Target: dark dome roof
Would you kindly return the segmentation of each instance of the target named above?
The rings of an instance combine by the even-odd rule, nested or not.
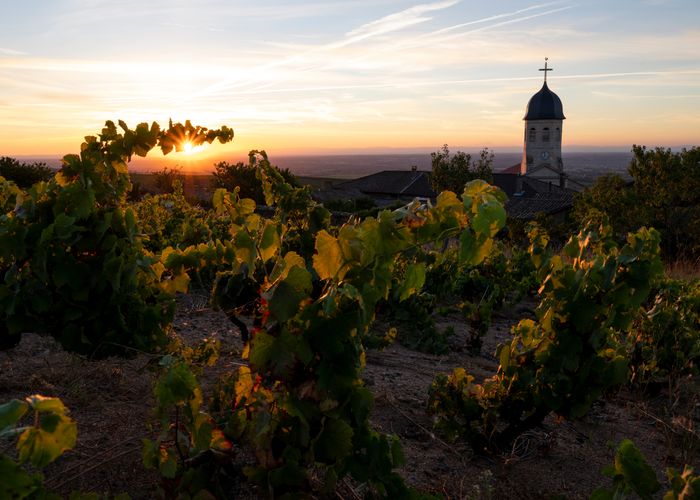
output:
[[[527,106],[524,120],[538,120],[561,119],[565,119],[563,112],[562,102],[558,96],[550,90],[545,82],[541,90],[534,95],[530,100]]]

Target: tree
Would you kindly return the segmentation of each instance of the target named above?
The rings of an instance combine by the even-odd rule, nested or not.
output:
[[[214,176],[213,184],[215,188],[224,188],[229,191],[233,191],[235,187],[239,187],[239,196],[242,198],[249,198],[255,200],[257,204],[264,204],[264,198],[261,181],[256,178],[256,169],[254,164],[245,164],[241,162],[234,164],[224,161],[214,164],[215,170],[212,175]],[[274,167],[280,173],[287,183],[295,187],[299,187],[300,185],[295,176],[287,169],[281,169],[278,167]]]
[[[641,226],[651,226],[659,230],[662,236],[662,249],[665,259],[687,258],[694,259],[700,257],[700,148],[696,147],[675,152],[659,147],[647,150],[644,146],[634,146],[632,150],[634,156],[627,170],[634,181],[627,183],[617,175],[607,175],[600,178],[576,199],[572,217],[579,224],[588,219],[599,219],[604,215],[610,220],[616,234],[620,236]]]
[[[14,158],[8,157],[0,157],[0,176],[15,183],[19,188],[28,188],[40,181],[47,181],[53,177],[55,173],[44,163],[40,162],[28,163],[20,162]]]
[[[476,179],[481,179],[493,184],[492,164],[494,155],[486,148],[481,151],[478,161],[472,161],[471,155],[458,151],[455,155],[451,156],[448,145],[444,144],[441,149],[431,154],[431,162],[432,166],[431,183],[433,190],[437,192],[448,190],[458,193],[462,192],[466,183]]]
[[[184,182],[184,177],[182,173],[182,167],[178,166],[171,168],[166,166],[159,170],[153,174],[155,179],[155,186],[159,193],[171,194],[175,192],[174,182],[177,181]]]
[[[632,184],[616,174],[605,174],[598,178],[593,185],[576,195],[572,212],[572,218],[579,227],[585,221],[592,221],[598,224],[602,223],[606,216],[613,229],[618,241],[623,240],[627,233],[645,225],[644,218],[637,209],[636,196],[632,188]]]
[[[662,248],[667,257],[696,258],[700,255],[700,147],[684,148],[678,153],[659,147],[648,150],[643,146],[634,145],[632,151],[634,156],[627,170],[634,180],[634,190],[636,195],[637,209],[645,216],[645,224],[656,227],[662,234]]]

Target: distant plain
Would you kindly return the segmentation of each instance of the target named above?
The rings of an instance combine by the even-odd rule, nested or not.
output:
[[[430,153],[410,153],[408,154],[354,154],[332,155],[270,155],[271,162],[281,168],[287,168],[295,175],[306,178],[341,179],[353,179],[385,170],[407,170],[415,166],[420,170],[431,170]],[[564,171],[573,179],[584,185],[591,185],[598,176],[608,173],[616,173],[628,179],[627,168],[632,156],[630,152],[598,152],[594,151],[576,152],[563,151]],[[182,174],[195,176],[211,174],[214,170],[214,164],[219,161],[227,161],[233,163],[247,160],[241,157],[221,158],[156,158],[134,158],[130,166],[130,171],[144,173],[159,171],[165,166],[172,168],[182,168]],[[497,172],[520,162],[522,152],[495,152],[493,170]],[[57,156],[51,157],[27,157],[17,157],[24,162],[41,161],[57,169],[60,165],[60,160]],[[465,151],[472,155],[473,160],[479,157],[478,151]],[[453,155],[458,149],[452,149]]]

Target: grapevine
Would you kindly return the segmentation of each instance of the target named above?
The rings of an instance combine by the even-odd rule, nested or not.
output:
[[[68,415],[69,411],[59,399],[33,395],[23,400],[12,400],[0,406],[0,440],[17,438],[16,446],[17,456],[16,460],[2,453],[0,455],[0,498],[43,498],[49,494],[44,488],[43,475],[39,472],[28,472],[23,465],[29,463],[36,469],[42,469],[55,460],[66,451],[74,448],[77,437],[77,425]],[[33,415],[33,425],[18,426],[26,415]]]
[[[268,176],[265,161],[259,167],[268,202],[279,202],[276,220],[265,220],[256,214],[254,201],[239,198],[237,194],[218,190],[213,199],[216,210],[226,210],[231,218],[230,240],[162,252],[163,265],[173,274],[173,282],[187,286],[189,270],[211,266],[229,265],[226,280],[251,280],[258,288],[252,312],[257,322],[244,357],[248,364],[237,371],[219,392],[214,410],[226,416],[220,421],[225,435],[231,441],[248,443],[256,453],[257,465],[246,468],[246,475],[270,496],[306,491],[332,491],[338,480],[348,474],[378,495],[391,497],[412,495],[393,469],[404,460],[397,439],[373,431],[368,420],[374,399],[361,380],[364,363],[364,339],[373,320],[377,304],[391,293],[398,259],[406,262],[405,276],[396,295],[405,300],[423,287],[426,265],[420,261],[421,248],[432,245],[437,248],[454,238],[459,242],[459,261],[473,265],[481,262],[493,246],[493,237],[505,221],[502,192],[478,180],[466,186],[462,199],[447,191],[438,197],[436,206],[428,209],[414,205],[401,212],[384,211],[376,217],[340,227],[335,236],[323,228],[314,233],[313,216],[306,223],[290,214],[302,208],[293,202],[304,195]],[[305,258],[307,239],[312,237],[314,253]],[[287,235],[294,238],[293,246],[287,246]],[[319,209],[305,204],[311,212]]]
[[[131,187],[127,164],[133,155],[144,156],[157,145],[165,153],[181,148],[185,140],[195,145],[219,139],[222,143],[232,139],[232,129],[211,130],[186,124],[172,124],[164,131],[154,122],[150,127],[144,122],[132,130],[123,122],[119,122],[120,130],[109,120],[99,135],[86,137],[79,154],[64,155],[61,169],[51,181],[36,183],[26,192],[16,196],[16,207],[0,217],[0,273],[4,278],[0,286],[0,346],[8,347],[17,343],[22,332],[31,331],[53,335],[68,350],[101,356],[128,348],[151,350],[164,346],[167,341],[166,332],[172,320],[174,304],[171,289],[160,269],[154,266],[159,260],[144,248],[140,230],[134,210],[126,205],[126,196]]]
[[[480,385],[461,367],[448,376],[439,376],[431,386],[430,409],[437,415],[439,427],[452,437],[464,436],[479,450],[505,447],[520,433],[539,424],[551,411],[563,417],[582,417],[605,390],[625,382],[628,377],[628,363],[619,345],[661,271],[658,232],[642,229],[628,236],[627,244],[620,249],[613,240],[609,227],[604,225],[597,229],[590,227],[571,237],[562,256],[552,254],[547,247],[547,235],[536,229],[532,231],[530,252],[542,283],[539,292],[541,300],[536,312],[538,321],[523,320],[513,329],[513,341],[499,346],[497,354],[500,362],[497,374]]]
[[[654,498],[656,493],[662,488],[654,471],[646,461],[646,459],[630,439],[624,439],[615,450],[614,464],[603,469],[603,474],[609,477],[613,481],[612,489],[601,487],[595,490],[591,496],[591,500],[608,500],[632,498],[632,493],[645,500]],[[682,472],[670,467],[666,472],[669,488],[663,496],[664,500],[674,500],[695,499],[700,496],[700,476],[696,475],[692,467],[685,465]]]

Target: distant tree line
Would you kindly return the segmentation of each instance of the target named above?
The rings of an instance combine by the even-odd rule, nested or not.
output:
[[[6,179],[12,181],[20,188],[27,188],[40,181],[47,181],[55,175],[55,171],[49,168],[46,163],[40,162],[27,163],[21,162],[14,158],[4,156],[0,158],[0,175]]]

